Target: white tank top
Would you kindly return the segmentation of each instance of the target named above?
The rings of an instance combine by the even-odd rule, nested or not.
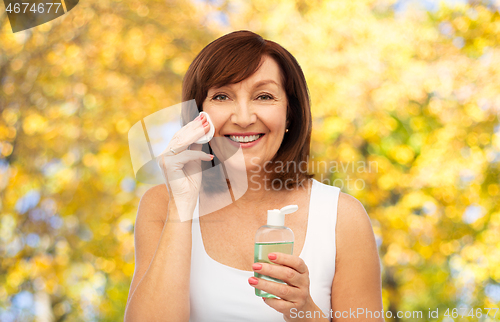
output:
[[[195,209],[192,227],[192,248],[190,286],[190,322],[252,322],[259,321],[272,322],[283,321],[283,315],[264,303],[261,298],[255,295],[255,290],[248,282],[248,278],[254,275],[251,271],[240,270],[217,262],[206,253],[204,248],[198,216],[198,204]],[[326,185],[313,179],[310,198],[308,221],[304,245],[299,257],[303,259],[308,267],[310,280],[310,293],[314,302],[326,315],[330,317],[331,301],[331,290],[335,269],[336,248],[335,237],[335,230],[337,218],[337,208],[340,191],[338,187]]]

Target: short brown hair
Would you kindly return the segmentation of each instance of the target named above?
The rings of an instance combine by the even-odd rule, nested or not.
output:
[[[199,112],[203,109],[202,105],[206,98],[209,89],[213,87],[219,87],[240,82],[255,73],[260,66],[262,56],[267,55],[274,59],[280,68],[288,103],[287,110],[288,131],[285,135],[281,145],[270,165],[275,169],[276,162],[286,165],[290,162],[295,163],[293,167],[283,166],[283,172],[273,171],[270,179],[282,179],[289,187],[313,176],[300,168],[300,165],[307,161],[310,151],[310,144],[312,124],[309,93],[304,75],[297,61],[288,51],[278,44],[272,41],[263,39],[260,35],[249,31],[236,31],[223,36],[210,43],[199,53],[191,64],[183,80],[182,101],[195,99]]]

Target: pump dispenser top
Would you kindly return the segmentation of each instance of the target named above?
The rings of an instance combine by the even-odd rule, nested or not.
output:
[[[294,212],[298,210],[298,206],[296,205],[289,205],[279,209],[268,210],[267,223],[268,226],[284,226],[285,218],[285,214],[289,214]]]

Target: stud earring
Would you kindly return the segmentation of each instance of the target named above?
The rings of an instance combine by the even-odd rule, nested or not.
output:
[[[289,131],[288,128],[285,130],[285,134],[286,133]]]

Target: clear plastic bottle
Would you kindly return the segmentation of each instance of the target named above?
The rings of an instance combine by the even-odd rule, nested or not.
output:
[[[274,264],[268,258],[269,253],[277,252],[289,254],[293,254],[294,235],[292,230],[284,225],[285,218],[285,214],[289,214],[298,210],[298,205],[290,205],[280,209],[268,210],[267,224],[258,229],[255,237],[254,258],[254,262],[258,262]],[[255,277],[275,282],[287,284],[281,280],[267,276],[254,272]],[[255,293],[257,296],[269,298],[278,298],[278,297],[255,288]]]

